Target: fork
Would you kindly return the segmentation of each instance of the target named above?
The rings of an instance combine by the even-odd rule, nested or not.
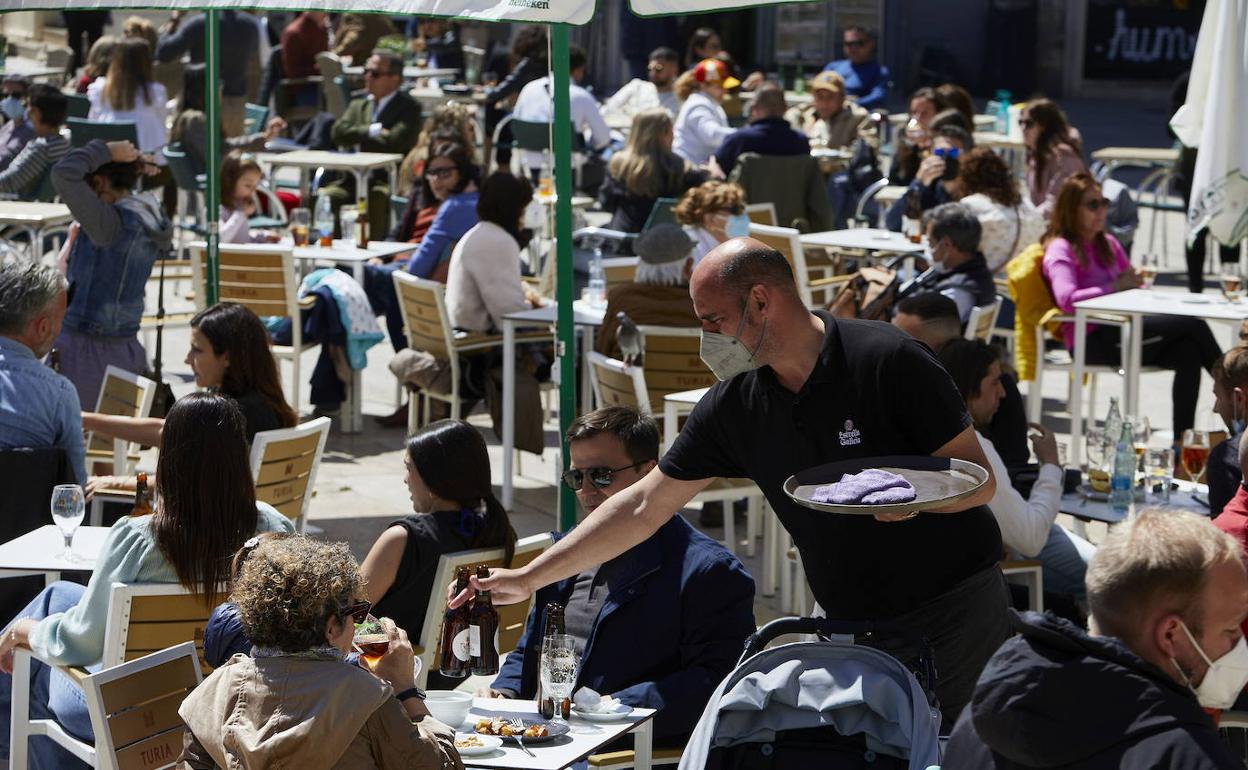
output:
[[[518,745],[525,753],[531,757],[536,758],[532,751],[523,744],[522,736],[523,732],[526,728],[522,721],[518,718],[512,718],[508,723],[512,728],[521,731],[513,736]]]

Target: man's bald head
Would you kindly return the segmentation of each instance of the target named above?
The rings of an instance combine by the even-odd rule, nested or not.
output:
[[[749,237],[730,239],[708,252],[699,263],[691,279],[691,289],[696,294],[700,288],[712,286],[728,295],[744,299],[755,285],[761,285],[783,294],[789,295],[800,303],[794,274],[791,266],[783,254],[760,241]]]

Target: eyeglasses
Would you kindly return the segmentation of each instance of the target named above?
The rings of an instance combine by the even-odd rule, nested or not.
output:
[[[613,481],[613,474],[638,466],[647,461],[642,461],[614,469],[603,467],[597,467],[585,469],[572,469],[564,473],[561,478],[566,487],[573,491],[580,491],[587,476],[592,485],[599,489],[605,488],[611,485]]]
[[[1103,208],[1107,210],[1110,204],[1110,200],[1107,198],[1101,197],[1103,198],[1087,201],[1082,203],[1083,207],[1094,213],[1099,211]]]
[[[650,64],[647,68],[647,72],[661,72],[664,70],[664,66],[661,64]]]
[[[455,166],[443,166],[445,167],[433,168],[427,168],[425,172],[426,176],[437,179],[444,179],[448,178],[458,170]]]
[[[351,617],[354,623],[358,624],[364,622],[367,618],[372,606],[369,601],[360,601],[346,607],[340,614],[341,617]]]
[[[1021,128],[1026,129],[1030,127],[1035,124],[1035,120],[1028,118],[1020,118],[1018,122]]]
[[[848,48],[857,48],[862,47],[866,45],[866,41],[862,39],[852,39],[850,40],[845,40],[843,45]]]

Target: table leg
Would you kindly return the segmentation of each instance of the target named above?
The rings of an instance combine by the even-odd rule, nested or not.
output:
[[[61,576],[61,572],[52,571],[44,572],[45,578],[45,586],[49,586],[54,583],[60,580]]]
[[[581,380],[580,384],[581,400],[581,412],[589,412],[593,407],[594,400],[590,372],[589,354],[594,348],[595,327],[589,326],[583,326],[581,332],[582,341],[581,362]]]
[[[362,430],[362,370],[352,369],[351,380],[349,387],[347,411],[346,418],[341,427],[343,434],[359,434]]]
[[[640,723],[632,732],[634,736],[634,770],[651,770],[652,766],[653,718]]]
[[[1139,389],[1142,353],[1143,332],[1142,328],[1143,316],[1137,313],[1131,315],[1130,344],[1131,348],[1129,360],[1125,370],[1127,389],[1127,410],[1124,415],[1127,414],[1139,416]]]
[[[514,435],[515,431],[514,418],[515,364],[515,322],[504,318],[503,323],[503,393],[502,415],[503,421],[502,449],[503,455],[502,504],[505,509],[511,510],[513,503],[513,485]]]
[[[353,277],[358,284],[363,288],[365,281],[365,262],[356,259],[352,264],[352,271]]]
[[[677,413],[676,403],[665,398],[664,403],[664,436],[663,447],[665,451],[671,447],[677,435],[676,426],[678,418]]]
[[[1069,408],[1071,413],[1070,424],[1071,437],[1070,456],[1074,466],[1081,466],[1083,457],[1084,433],[1082,396],[1084,375],[1086,367],[1086,351],[1087,313],[1076,306],[1074,331],[1075,339],[1074,352],[1073,379]],[[1038,388],[1039,382],[1034,383]]]
[[[29,725],[30,687],[12,687],[10,737],[16,737],[11,746],[9,766],[18,770],[25,770],[28,766],[28,745]],[[13,662],[12,681],[29,682],[31,674],[31,657],[27,654],[14,655]]]

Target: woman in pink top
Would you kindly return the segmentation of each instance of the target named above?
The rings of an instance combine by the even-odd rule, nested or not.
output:
[[[1064,313],[1073,313],[1076,302],[1140,286],[1140,281],[1119,241],[1105,231],[1109,200],[1104,198],[1099,184],[1087,173],[1079,173],[1066,180],[1057,196],[1044,241],[1043,272],[1058,308]],[[1197,318],[1169,316],[1148,316],[1143,319],[1143,328],[1132,332],[1142,334],[1142,365],[1161,367],[1175,372],[1172,388],[1173,413],[1172,418],[1175,441],[1180,440],[1184,430],[1193,427],[1202,368],[1209,371],[1222,352],[1205,322]],[[1089,325],[1085,341],[1086,362],[1096,365],[1118,365],[1121,360],[1121,336],[1118,327]],[[1063,324],[1066,348],[1073,349],[1073,324]]]
[[[1026,179],[1030,201],[1045,217],[1050,215],[1059,190],[1070,176],[1086,171],[1082,156],[1081,144],[1077,133],[1069,124],[1064,113],[1057,104],[1047,99],[1039,99],[1029,102],[1023,110],[1019,120],[1027,153]]]

